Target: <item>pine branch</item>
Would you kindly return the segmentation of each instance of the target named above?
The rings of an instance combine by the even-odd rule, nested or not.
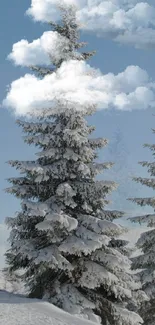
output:
[[[31,70],[37,73],[38,75],[39,76],[44,77],[44,76],[52,74],[52,73],[56,71],[55,70],[54,68],[52,69],[44,67],[30,66],[30,70]]]

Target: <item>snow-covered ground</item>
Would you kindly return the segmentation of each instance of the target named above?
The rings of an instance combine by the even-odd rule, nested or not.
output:
[[[5,280],[3,273],[0,270],[0,325],[95,325],[95,323],[79,318],[64,312],[51,304],[47,302],[42,301],[34,299],[30,299],[26,298],[18,293],[24,292],[24,287],[17,283],[11,283]],[[123,239],[129,240],[131,246],[133,246],[143,231],[150,230],[146,227],[136,227],[129,230],[129,232],[123,235]],[[16,292],[17,294],[13,294],[12,292]]]
[[[24,292],[24,288],[21,284],[8,282],[5,278],[3,273],[0,270],[0,325],[96,325],[96,324],[81,318],[76,317],[65,312],[51,304],[47,302],[35,299],[29,299],[20,294],[11,293],[14,292],[19,293]]]
[[[79,318],[64,312],[51,304],[38,300],[34,299],[30,299],[1,290],[0,291],[0,325],[95,325],[95,323]]]

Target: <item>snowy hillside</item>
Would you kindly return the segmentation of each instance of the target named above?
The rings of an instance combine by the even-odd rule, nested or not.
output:
[[[32,299],[28,299],[19,295],[15,295],[5,291],[0,291],[0,325],[5,325],[3,324],[10,325],[48,325],[95,325],[95,323],[90,322],[71,315],[62,311],[51,304],[38,300]]]

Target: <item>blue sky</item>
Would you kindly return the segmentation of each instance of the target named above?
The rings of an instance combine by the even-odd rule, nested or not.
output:
[[[127,149],[128,171],[134,170],[136,174],[141,176],[147,175],[145,170],[138,165],[138,161],[152,159],[151,153],[142,147],[143,143],[154,143],[155,137],[150,129],[155,127],[155,116],[152,116],[155,112],[154,108],[150,109],[128,112],[110,111],[106,112],[102,111],[97,113],[91,118],[91,122],[96,125],[96,135],[112,140],[113,136],[117,129],[120,129],[122,133],[122,138],[125,148]],[[0,9],[0,37],[1,41],[0,62],[0,101],[2,101],[6,94],[7,85],[25,73],[26,69],[13,66],[11,62],[5,59],[11,51],[13,43],[25,38],[31,41],[41,36],[44,31],[49,29],[46,24],[35,23],[28,17],[24,14],[26,10],[30,5],[30,1],[26,0],[14,0],[13,2],[9,0],[1,1]],[[5,162],[11,159],[27,160],[33,158],[36,149],[29,147],[23,143],[21,131],[15,123],[15,118],[13,113],[1,107],[0,130],[0,144],[1,148],[0,171],[0,187],[1,209],[0,222],[3,222],[6,216],[12,216],[19,207],[19,202],[13,197],[7,194],[3,191],[8,185],[6,181],[8,177],[16,175],[16,171],[8,166]],[[104,73],[112,72],[117,74],[122,71],[129,65],[139,65],[142,69],[146,70],[151,78],[155,81],[154,54],[154,49],[150,49],[140,50],[133,47],[121,45],[116,43],[111,40],[106,40],[86,32],[82,32],[82,39],[89,43],[89,49],[93,49],[97,50],[97,54],[91,61],[91,65],[99,69]],[[130,185],[128,196],[132,196],[137,192],[139,197],[143,195],[147,196],[152,192],[146,188],[139,185],[137,186],[133,185],[133,191]],[[123,198],[123,206],[124,210],[138,209],[137,207],[128,203]],[[105,160],[109,159],[108,147],[101,153],[100,158]]]

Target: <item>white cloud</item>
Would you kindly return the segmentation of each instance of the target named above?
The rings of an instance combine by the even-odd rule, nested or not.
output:
[[[66,7],[71,5],[75,5],[77,6],[79,2],[85,2],[85,0],[31,0],[31,7],[27,10],[27,14],[31,16],[32,16],[35,21],[41,21],[45,22],[48,21],[55,21],[59,19],[58,6],[60,5]]]
[[[9,232],[6,226],[4,225],[6,224],[0,224],[0,270],[4,267],[5,263],[4,253],[6,252],[7,246],[7,240],[9,233]]]
[[[35,75],[27,74],[19,79],[12,82],[11,86],[3,103],[4,106],[10,108],[18,115],[27,115],[30,113],[34,113],[35,110],[51,108],[56,100],[63,101],[61,102],[68,101],[71,103],[78,103],[81,108],[90,104],[97,105],[97,109],[110,109],[112,108],[120,110],[146,109],[155,105],[155,94],[154,90],[155,84],[151,83],[150,82],[147,72],[136,66],[130,66],[124,71],[116,76],[112,73],[104,75],[98,70],[93,69],[83,61],[72,60],[63,63],[59,69],[56,72],[46,76],[42,79],[38,79]]]
[[[60,35],[56,32],[50,31],[47,32],[43,32],[45,33],[39,38],[30,43],[29,44],[27,40],[22,40],[14,44],[13,46],[12,53],[7,57],[11,60],[17,65],[25,66],[36,65],[48,65],[52,62],[56,64],[63,58],[65,57],[67,60],[67,55],[64,53],[69,52],[69,40],[66,38]]]
[[[94,32],[99,35],[105,37],[109,37],[118,42],[132,45],[138,48],[150,47],[155,46],[155,7],[152,6],[147,2],[136,0],[65,0],[31,0],[31,7],[28,9],[27,14],[33,17],[34,20],[39,21],[45,21],[58,20],[59,17],[57,7],[58,4],[66,6],[74,3],[77,7],[77,18],[80,23],[82,23],[82,29]],[[143,39],[140,37],[143,36]]]
[[[155,46],[155,29],[149,28],[139,28],[135,31],[128,31],[128,30],[121,34],[116,37],[116,41],[128,45],[133,45],[137,48],[154,48]]]

